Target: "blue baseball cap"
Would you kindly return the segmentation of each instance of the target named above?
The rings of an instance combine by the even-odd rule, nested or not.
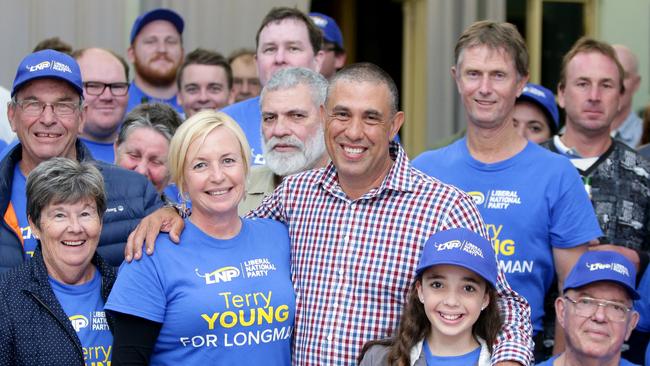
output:
[[[544,112],[553,124],[549,126],[553,132],[559,130],[559,111],[555,101],[555,97],[552,91],[540,85],[531,83],[527,83],[517,101],[526,100],[524,101],[529,101],[541,107]]]
[[[316,26],[320,28],[322,31],[324,39],[328,42],[334,43],[336,46],[342,50],[344,49],[343,42],[343,37],[340,29],[334,19],[324,14],[316,12],[310,12],[309,15]]]
[[[169,9],[159,8],[145,13],[139,16],[135,21],[132,28],[130,38],[130,42],[132,45],[136,37],[143,27],[149,23],[156,20],[164,20],[169,22],[173,24],[177,30],[179,34],[182,34],[184,29],[184,22],[181,16],[177,13]]]
[[[625,257],[621,254],[611,251],[586,251],[578,260],[570,272],[565,280],[563,291],[570,289],[578,288],[599,281],[608,281],[615,282],[625,288],[634,300],[641,298],[635,288],[636,272],[634,265]]]
[[[16,72],[11,93],[12,98],[27,82],[35,79],[44,78],[53,78],[62,80],[69,83],[78,93],[79,95],[83,97],[82,79],[79,67],[76,61],[69,55],[50,49],[46,49],[27,55],[21,62]]]
[[[497,264],[494,250],[489,240],[482,237],[478,234],[466,228],[456,228],[435,233],[427,240],[424,246],[419,263],[416,269],[416,275],[419,275],[428,268],[435,265],[445,264],[461,266],[478,274],[494,287],[496,287],[497,273]]]

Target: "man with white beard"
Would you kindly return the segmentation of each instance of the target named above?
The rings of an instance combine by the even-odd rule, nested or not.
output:
[[[304,68],[287,68],[276,72],[266,84],[261,93],[260,106],[262,117],[261,127],[263,154],[266,161],[266,166],[255,166],[251,169],[246,197],[238,207],[241,215],[259,206],[264,197],[273,191],[285,176],[311,169],[324,167],[328,160],[323,134],[323,121],[319,110],[325,101],[328,84],[324,77],[317,72]]]

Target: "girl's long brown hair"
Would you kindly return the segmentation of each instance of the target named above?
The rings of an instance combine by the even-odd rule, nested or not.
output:
[[[430,322],[426,315],[423,304],[420,302],[417,290],[417,284],[421,282],[421,273],[413,283],[409,291],[404,309],[402,313],[399,326],[394,337],[386,340],[375,340],[368,342],[364,345],[358,360],[360,362],[368,349],[374,345],[381,345],[390,347],[387,360],[388,365],[403,366],[410,366],[410,350],[430,334],[431,326]],[[481,313],[472,329],[474,336],[482,338],[486,341],[489,351],[492,352],[492,347],[502,326],[502,320],[497,302],[498,295],[495,289],[488,282],[486,288],[489,298],[489,304]]]

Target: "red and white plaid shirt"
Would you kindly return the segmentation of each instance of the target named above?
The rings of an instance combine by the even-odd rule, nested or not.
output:
[[[466,227],[487,237],[483,222],[470,197],[458,189],[444,184],[411,167],[404,151],[398,144],[391,142],[391,154],[395,163],[380,186],[351,201],[338,185],[336,168],[331,163],[325,168],[290,176],[251,214],[260,217],[270,217],[287,223],[291,237],[292,273],[296,295],[296,310],[293,357],[293,365],[356,365],[356,359],[365,341],[389,337],[397,327],[404,302],[415,272],[423,245],[430,235],[438,231],[458,227]],[[492,362],[511,360],[526,365],[532,362],[532,329],[530,321],[530,309],[526,301],[510,288],[500,272],[497,287],[505,324],[494,350]]]

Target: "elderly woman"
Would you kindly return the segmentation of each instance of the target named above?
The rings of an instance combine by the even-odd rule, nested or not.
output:
[[[173,244],[167,235],[158,236],[155,254],[129,264],[123,264],[120,274],[106,306],[115,316],[114,364],[138,364],[201,365],[205,364],[224,365],[242,364],[291,365],[290,347],[295,305],[295,297],[290,276],[289,234],[284,224],[268,219],[243,219],[238,216],[238,205],[244,196],[246,179],[250,162],[250,148],[240,127],[227,114],[204,110],[192,116],[178,129],[170,144],[169,163],[172,179],[183,192],[183,196],[192,200],[192,213],[180,238],[180,245]]]
[[[26,187],[28,220],[38,241],[32,260],[7,272],[0,282],[0,365],[71,365],[110,364],[112,337],[104,312],[104,305],[116,276],[115,270],[106,264],[96,252],[102,225],[102,216],[107,208],[102,175],[93,165],[64,158],[52,158],[36,167],[28,177]]]
[[[132,110],[126,117],[115,144],[115,164],[124,168],[135,171],[147,177],[154,185],[159,192],[165,192],[163,198],[168,198],[177,203],[178,194],[174,187],[168,187],[169,177],[169,171],[167,165],[167,158],[170,140],[182,121],[177,112],[167,104],[154,103],[152,104],[142,104]]]

